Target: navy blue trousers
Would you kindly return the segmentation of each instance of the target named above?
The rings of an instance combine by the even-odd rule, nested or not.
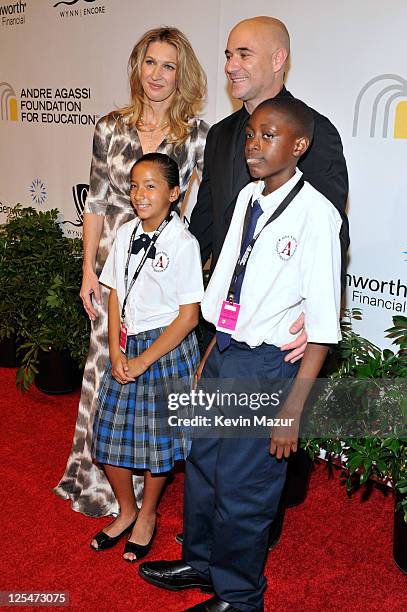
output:
[[[266,587],[266,580],[263,573],[267,550],[269,528],[275,515],[285,480],[287,465],[285,460],[278,461],[269,454],[270,438],[222,438],[194,438],[186,464],[184,511],[184,535],[183,558],[193,568],[212,582],[217,596],[242,611],[263,611],[263,594]],[[221,354],[215,344],[203,371],[203,378],[258,378],[274,380],[294,378],[298,369],[298,364],[283,363],[284,354],[276,347],[264,344],[253,349],[244,344],[233,341],[228,348]]]

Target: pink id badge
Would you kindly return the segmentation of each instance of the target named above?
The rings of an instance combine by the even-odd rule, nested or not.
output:
[[[236,328],[239,313],[240,309],[240,305],[226,300],[223,301],[219,318],[217,325],[217,328],[221,328],[228,332],[234,331]]]
[[[122,323],[120,328],[120,332],[119,345],[120,349],[124,354],[126,353],[127,339],[127,329],[124,323]]]

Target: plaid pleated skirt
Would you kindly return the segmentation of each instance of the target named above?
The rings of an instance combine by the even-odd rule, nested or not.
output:
[[[190,435],[187,428],[169,423],[169,416],[174,414],[168,407],[168,393],[189,393],[200,358],[195,333],[191,332],[180,345],[162,357],[133,382],[122,385],[113,378],[110,362],[101,381],[98,397],[98,402],[93,429],[92,455],[99,463],[135,469],[147,469],[154,473],[169,472],[177,460],[185,460],[189,452],[191,442]],[[141,354],[162,334],[163,327],[127,337],[127,358],[131,359]],[[180,407],[175,414],[181,419],[190,416],[190,407]]]

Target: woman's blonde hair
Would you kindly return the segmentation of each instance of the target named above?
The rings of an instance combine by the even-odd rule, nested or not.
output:
[[[120,115],[127,119],[128,123],[135,124],[140,121],[145,101],[144,93],[141,83],[141,69],[149,45],[154,42],[164,42],[174,46],[177,52],[176,84],[176,90],[173,102],[168,110],[169,134],[169,141],[180,145],[186,140],[191,129],[189,120],[197,114],[201,108],[206,94],[206,76],[197,58],[189,41],[181,31],[173,27],[160,27],[148,31],[141,37],[132,50],[129,60],[128,65],[131,94],[131,104],[119,110]]]

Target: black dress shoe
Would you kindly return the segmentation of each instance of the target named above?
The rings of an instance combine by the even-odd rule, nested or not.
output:
[[[176,591],[191,588],[199,588],[204,592],[213,592],[213,588],[210,582],[201,577],[201,575],[180,559],[175,561],[154,561],[142,563],[139,567],[139,575],[148,582],[156,586],[169,590]]]
[[[182,612],[241,612],[232,605],[214,596],[208,600],[187,609]]]
[[[176,542],[181,545],[183,545],[184,535],[183,533],[180,533],[175,536],[175,538]]]

